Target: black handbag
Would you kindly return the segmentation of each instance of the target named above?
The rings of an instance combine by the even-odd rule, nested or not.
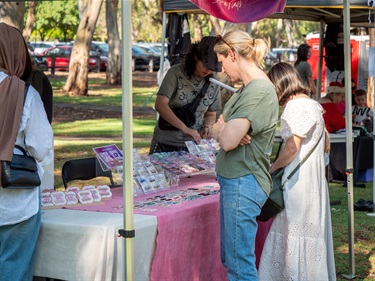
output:
[[[171,109],[176,116],[188,127],[190,127],[194,125],[196,120],[195,115],[195,111],[192,111],[190,107],[191,104],[188,104],[181,107],[171,108]],[[158,124],[160,129],[165,130],[178,130],[178,129],[166,121],[160,115],[159,118],[159,122]]]
[[[14,146],[24,154],[13,154],[11,161],[1,161],[2,174],[1,182],[1,186],[6,189],[31,189],[40,186],[41,182],[38,171],[36,160],[32,157],[27,155],[25,149],[18,145]],[[25,83],[25,92],[24,101],[26,100],[27,92],[29,87],[29,83]]]
[[[265,222],[274,217],[284,209],[284,200],[283,196],[284,186],[286,182],[292,178],[292,177],[313,152],[319,143],[324,133],[324,128],[322,134],[318,141],[309,153],[305,157],[296,167],[289,175],[283,183],[282,179],[284,172],[284,167],[277,170],[271,175],[272,179],[272,184],[270,193],[268,198],[262,208],[261,212],[257,218],[258,222],[259,221]],[[281,147],[283,143],[283,139],[280,143],[276,156],[275,161],[279,154]]]
[[[209,77],[206,77],[206,81],[200,92],[197,96],[192,102],[181,107],[177,107],[171,108],[171,109],[176,116],[177,117],[188,127],[190,127],[194,125],[196,120],[195,113],[196,110],[199,104],[201,99],[204,97],[210,83],[209,80],[210,75]],[[163,130],[180,130],[166,121],[160,116],[159,115],[158,124],[159,128]]]
[[[10,162],[8,161],[1,161],[2,169],[2,181],[1,186],[6,189],[32,189],[36,187],[40,186],[41,182],[38,172],[36,160],[33,157],[26,155],[26,151],[21,147],[17,145],[14,146],[23,153],[22,155],[14,154]]]

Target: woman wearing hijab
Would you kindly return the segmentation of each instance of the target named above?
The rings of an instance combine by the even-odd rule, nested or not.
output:
[[[22,153],[15,148],[15,144],[21,146],[37,161],[39,177],[43,174],[43,166],[48,165],[53,159],[53,132],[48,120],[39,93],[30,85],[25,99],[25,82],[20,79],[24,72],[28,53],[21,33],[16,29],[4,23],[0,23],[0,102],[1,106],[0,115],[0,161],[10,161],[14,153]],[[21,280],[32,280],[34,268],[35,253],[41,221],[40,188],[26,189],[7,189],[0,186],[0,281],[10,280],[14,281]]]

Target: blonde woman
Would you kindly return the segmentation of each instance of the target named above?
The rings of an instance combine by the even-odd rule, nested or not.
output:
[[[221,254],[222,261],[227,270],[228,280],[257,280],[257,272],[255,262],[255,238],[258,225],[256,219],[270,191],[271,185],[271,178],[269,172],[270,164],[269,159],[272,149],[278,115],[278,102],[274,86],[262,69],[263,58],[268,48],[263,40],[252,38],[248,33],[241,31],[233,31],[219,37],[214,49],[217,54],[223,70],[230,78],[232,82],[242,81],[243,85],[229,100],[226,104],[223,113],[213,127],[213,136],[220,144],[221,148],[217,156],[216,169],[220,190],[220,222]]]

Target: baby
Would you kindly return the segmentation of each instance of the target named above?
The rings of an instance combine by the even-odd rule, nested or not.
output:
[[[354,94],[356,105],[353,105],[352,108],[353,119],[353,123],[360,125],[364,125],[365,120],[369,118],[373,118],[374,111],[366,105],[367,101],[367,95],[365,90],[361,89],[357,89]]]

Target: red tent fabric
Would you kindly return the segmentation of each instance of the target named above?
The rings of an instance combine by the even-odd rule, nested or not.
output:
[[[214,0],[210,1],[204,0],[188,0],[203,10],[212,15],[223,20],[234,23],[246,23],[250,22],[257,21],[275,13],[283,12],[286,4],[286,0]]]

